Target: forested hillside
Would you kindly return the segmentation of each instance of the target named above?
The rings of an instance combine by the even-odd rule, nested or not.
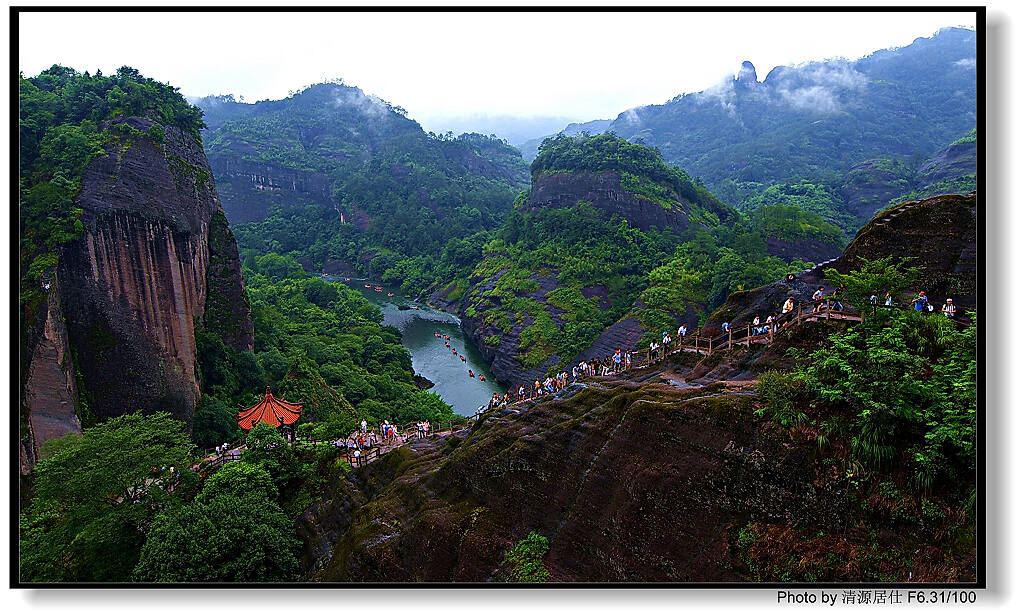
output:
[[[667,164],[656,150],[606,134],[597,136],[561,136],[545,141],[531,167],[532,188],[517,198],[516,209],[483,248],[483,260],[467,277],[451,284],[440,297],[461,302],[464,322],[483,351],[496,360],[492,365],[500,380],[521,381],[565,364],[588,349],[614,324],[625,329],[622,333],[610,332],[618,348],[632,348],[642,336],[646,340],[685,321],[692,326],[734,290],[756,286],[810,266],[798,254],[813,251],[836,255],[842,246],[841,230],[796,207],[768,206],[747,217],[722,204],[686,172]]]
[[[428,134],[400,108],[337,82],[314,85],[284,100],[244,104],[222,97],[198,100],[213,118],[206,147],[228,217],[243,249],[292,254],[310,269],[328,269],[401,279],[409,290],[421,290],[436,280],[454,278],[461,266],[460,253],[474,234],[499,226],[510,209],[515,193],[527,183],[527,168],[516,149],[499,140],[476,134]]]

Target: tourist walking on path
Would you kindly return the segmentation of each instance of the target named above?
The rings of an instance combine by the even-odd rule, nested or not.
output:
[[[922,289],[918,295],[913,301],[914,305],[914,309],[919,312],[923,312],[930,311],[928,307],[928,299],[926,293]]]
[[[825,300],[825,292],[823,286],[819,286],[817,291],[812,295],[812,299],[817,302],[820,302],[816,306],[814,311],[817,312],[827,306],[827,302]]]
[[[942,312],[945,316],[949,318],[953,318],[956,312],[956,308],[954,304],[952,298],[947,298],[946,303],[942,307]]]

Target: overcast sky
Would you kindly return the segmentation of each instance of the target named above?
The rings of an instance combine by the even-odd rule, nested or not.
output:
[[[29,76],[57,63],[77,69],[110,73],[126,63],[159,81],[171,83],[188,96],[231,93],[250,101],[281,98],[310,84],[336,77],[403,108],[430,130],[447,118],[477,115],[555,116],[581,120],[615,117],[619,112],[639,105],[664,102],[678,94],[702,90],[735,73],[744,59],[754,62],[760,80],[775,66],[837,57],[858,58],[878,49],[906,45],[945,26],[975,26],[973,13],[687,13],[259,13],[21,13],[18,66]]]

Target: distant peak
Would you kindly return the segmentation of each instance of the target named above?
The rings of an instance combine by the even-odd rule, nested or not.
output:
[[[753,84],[757,82],[757,76],[755,66],[749,61],[744,61],[741,66],[736,76],[736,81],[740,83],[749,84]]]

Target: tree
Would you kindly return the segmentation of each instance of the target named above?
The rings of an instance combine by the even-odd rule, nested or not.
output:
[[[175,582],[272,582],[291,581],[297,578],[298,566],[295,554],[299,546],[291,522],[277,503],[277,491],[268,472],[260,466],[246,463],[229,463],[210,477],[202,491],[190,505],[161,516],[153,526],[133,575],[138,581]]]
[[[893,264],[893,256],[873,261],[861,257],[859,269],[852,270],[847,274],[842,274],[831,268],[824,269],[826,279],[836,287],[844,285],[850,299],[856,307],[863,308],[869,305],[869,299],[871,295],[883,296],[887,291],[893,293],[894,297],[907,288],[914,280],[920,268],[906,266],[910,259],[905,258]]]
[[[180,503],[184,495],[182,488],[195,480],[194,473],[188,469],[194,450],[181,423],[165,412],[147,416],[137,413],[118,417],[87,430],[81,435],[71,435],[49,442],[44,448],[44,457],[36,466],[35,497],[21,519],[21,578],[27,581],[117,581],[127,579],[139,556],[146,530],[159,513]]]
[[[958,332],[954,322],[943,316],[924,316],[919,313],[897,310],[883,320],[867,320],[853,329],[830,335],[829,345],[812,352],[798,374],[823,406],[844,407],[856,415],[850,444],[856,458],[868,466],[879,469],[891,464],[906,451],[914,460],[919,485],[928,488],[941,476],[954,483],[974,481],[977,397],[976,392],[976,325]]]

